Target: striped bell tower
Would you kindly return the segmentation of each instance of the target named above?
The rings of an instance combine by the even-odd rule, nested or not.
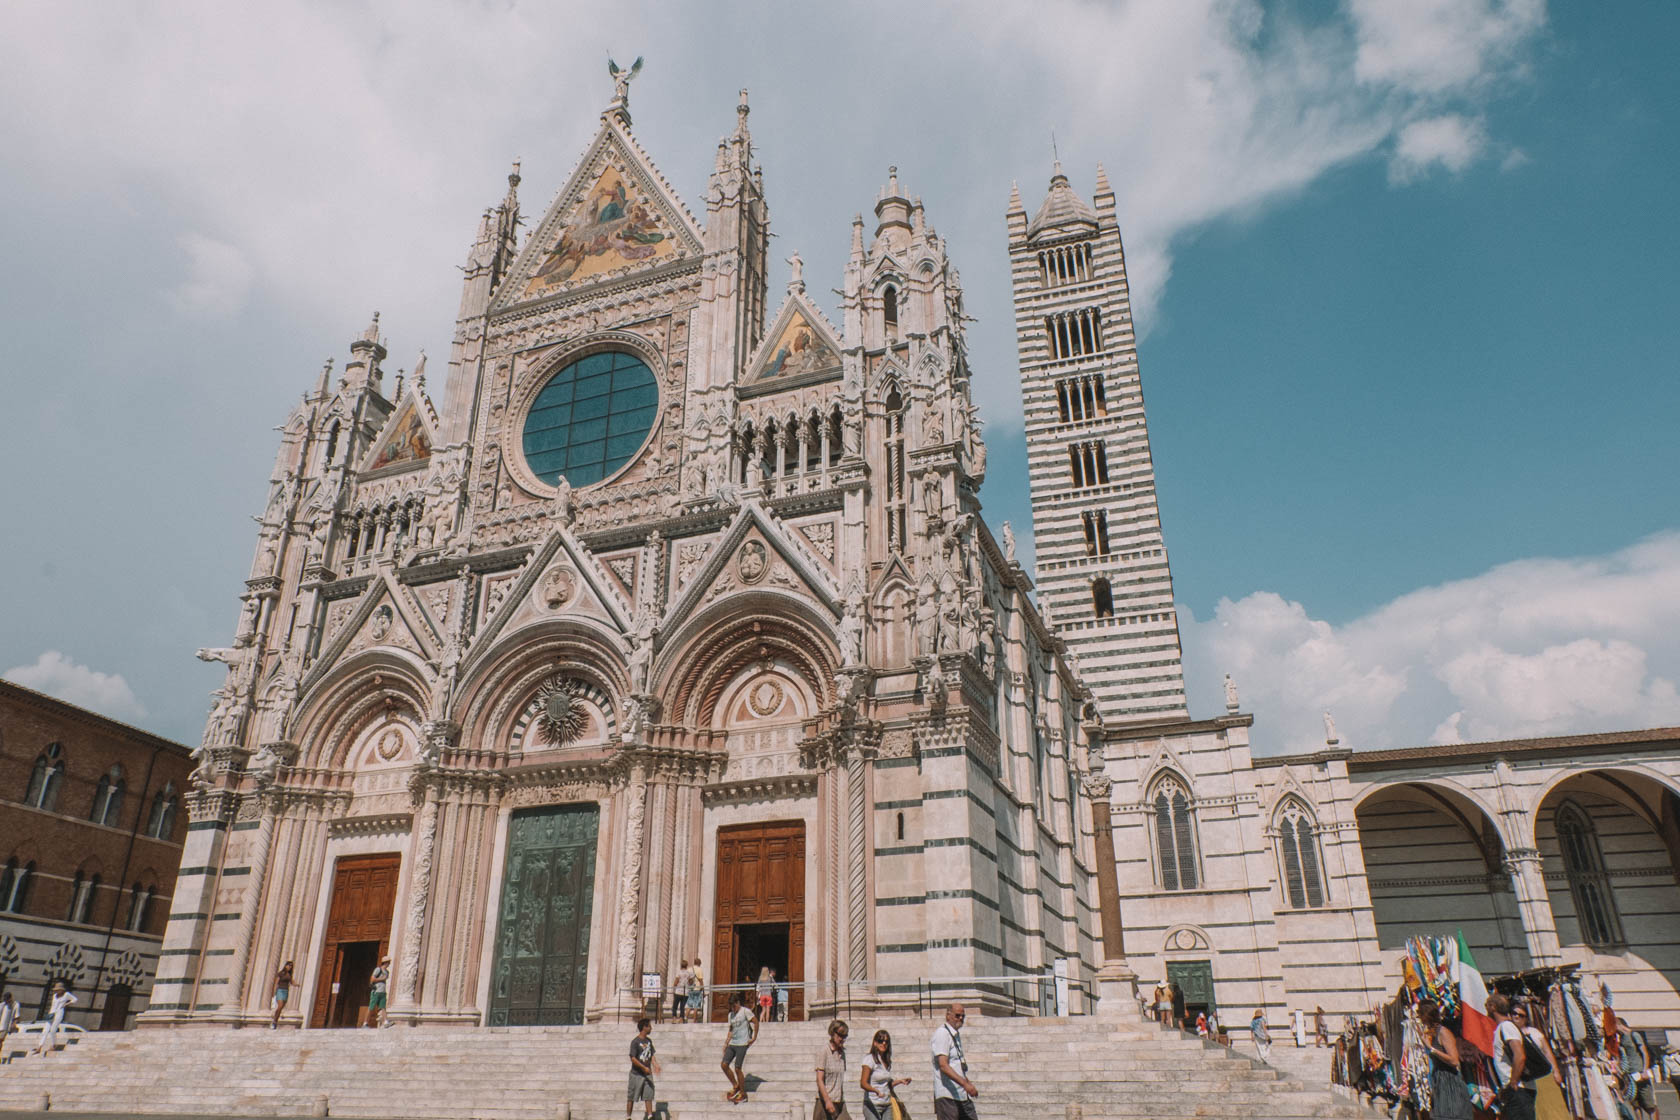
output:
[[[1036,552],[1036,580],[1042,609],[1077,660],[1082,677],[1097,697],[1105,723],[1188,719],[1170,570],[1159,517],[1122,242],[1112,190],[1100,166],[1092,204],[1075,193],[1057,161],[1046,198],[1030,221],[1017,189],[1013,191],[1007,217]]]

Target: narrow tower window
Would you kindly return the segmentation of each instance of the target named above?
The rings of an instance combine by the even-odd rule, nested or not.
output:
[[[888,338],[896,338],[898,323],[898,295],[895,287],[889,286],[883,290],[882,305],[883,309],[883,321]]]
[[[902,552],[907,548],[906,528],[907,516],[906,508],[904,447],[905,403],[895,387],[886,399],[886,494],[887,540],[889,548]]]
[[[1106,578],[1098,578],[1092,582],[1093,607],[1095,617],[1099,619],[1112,618],[1114,614],[1114,605],[1111,584]]]

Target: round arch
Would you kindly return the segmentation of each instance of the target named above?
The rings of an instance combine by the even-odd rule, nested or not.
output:
[[[1616,800],[1632,803],[1630,807],[1654,827],[1661,827],[1661,794],[1665,791],[1680,800],[1680,781],[1648,766],[1636,763],[1618,763],[1610,766],[1586,766],[1561,770],[1545,782],[1536,792],[1528,806],[1527,819],[1530,835],[1524,839],[1532,846],[1537,842],[1542,809],[1566,785],[1583,783]]]
[[[665,700],[665,722],[694,727],[708,726],[722,693],[744,665],[756,660],[778,658],[805,683],[819,711],[834,703],[834,676],[840,662],[832,623],[805,599],[773,590],[758,590],[728,598],[696,614],[673,635],[654,666],[655,691]]]
[[[301,747],[295,765],[330,769],[342,766],[359,731],[371,720],[391,711],[405,711],[418,722],[430,707],[431,689],[428,675],[418,660],[404,651],[383,647],[354,655],[344,661],[305,694],[287,728],[287,737]]]
[[[620,703],[630,690],[626,656],[619,634],[594,619],[570,617],[542,621],[502,636],[481,658],[476,659],[463,679],[454,708],[463,743],[494,750],[504,749],[517,720],[540,686],[558,670],[585,680],[612,704]]]

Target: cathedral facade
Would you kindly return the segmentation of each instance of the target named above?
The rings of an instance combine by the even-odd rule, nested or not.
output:
[[[276,972],[289,961],[296,976],[285,1021],[315,1027],[355,1024],[376,962],[391,957],[390,1017],[399,1023],[577,1023],[640,1008],[644,991],[698,958],[711,984],[750,980],[765,966],[791,982],[794,1014],[912,1005],[928,991],[1012,1006],[1011,989],[975,978],[1041,973],[1062,960],[1077,992],[1096,966],[1092,826],[1081,788],[1088,695],[1029,597],[1030,580],[977,513],[987,457],[971,397],[960,282],[940,238],[893,172],[866,220],[854,219],[839,323],[809,300],[797,256],[787,291],[772,303],[766,282],[769,214],[742,93],[734,130],[719,143],[699,218],[680,201],[632,135],[626,76],[570,179],[521,243],[517,167],[502,202],[485,212],[468,258],[443,407],[433,406],[422,362],[393,380],[376,317],[336,376],[330,365],[285,423],[234,642],[199,656],[227,663],[187,801],[191,821],[148,1024],[264,1022]]]

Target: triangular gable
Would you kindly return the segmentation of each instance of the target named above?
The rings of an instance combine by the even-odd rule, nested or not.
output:
[[[1147,765],[1141,772],[1140,799],[1147,798],[1151,788],[1159,779],[1164,772],[1172,772],[1184,782],[1191,797],[1196,797],[1193,785],[1194,773],[1184,762],[1177,750],[1170,744],[1166,737],[1160,737]]]
[[[808,544],[766,514],[758,498],[749,498],[742,506],[731,525],[718,539],[697,572],[689,579],[660,624],[661,631],[668,634],[696,610],[725,567],[735,559],[737,551],[755,533],[809,587],[819,602],[837,617],[840,612],[840,590],[835,580]]]
[[[325,647],[300,689],[306,693],[347,654],[376,647],[406,650],[424,660],[434,660],[438,655],[438,641],[423,610],[410,596],[400,593],[384,572],[379,572],[364,592],[350,618],[328,637]]]
[[[895,551],[890,553],[880,575],[870,593],[870,601],[877,606],[885,605],[884,595],[888,587],[895,584],[900,584],[913,593],[917,583],[905,564],[901,554]]]
[[[523,301],[548,297],[623,270],[649,268],[702,253],[701,232],[697,224],[633,138],[610,116],[604,122],[581,162],[533,232],[500,287],[493,305],[497,310]]]
[[[800,292],[796,290],[789,293],[748,368],[749,372],[745,383],[768,383],[831,373],[837,376],[842,372],[841,349],[837,333],[820,311]]]
[[[640,566],[640,553],[636,551],[601,556],[607,575],[613,579],[628,602],[635,602],[638,570]]]
[[[493,648],[499,636],[519,613],[519,609],[556,565],[556,559],[564,559],[596,601],[604,608],[609,621],[623,634],[632,629],[632,612],[629,602],[620,593],[593,553],[581,545],[566,527],[557,525],[547,541],[529,558],[510,589],[473,639],[460,670],[463,679],[487,651]]]
[[[413,467],[428,462],[434,444],[434,429],[420,403],[419,395],[411,391],[405,394],[402,405],[395,409],[370,447],[361,470],[370,471],[403,466]]]

